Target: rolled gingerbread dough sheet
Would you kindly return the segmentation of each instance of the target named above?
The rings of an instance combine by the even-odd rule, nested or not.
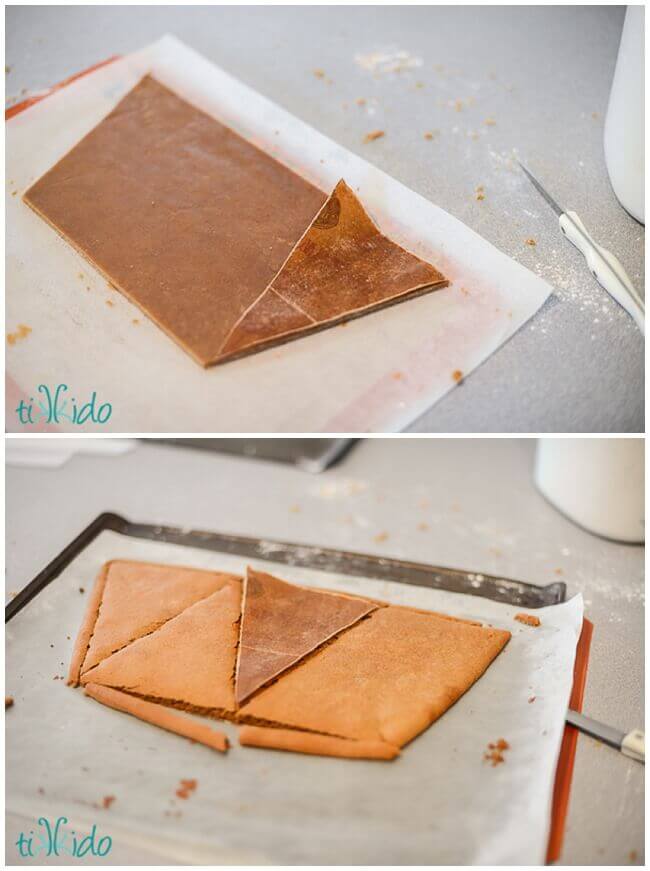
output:
[[[25,192],[24,201],[101,271],[107,279],[205,367],[308,333],[448,283],[438,270],[391,242],[376,228],[350,189],[341,182],[330,197],[275,159],[146,74],[95,128]]]

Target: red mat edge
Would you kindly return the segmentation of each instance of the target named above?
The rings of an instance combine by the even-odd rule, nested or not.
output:
[[[566,724],[562,741],[555,778],[552,803],[551,826],[545,863],[550,864],[559,860],[562,852],[577,745],[578,731],[575,727]],[[582,711],[594,624],[584,617],[582,629],[576,650],[576,657],[574,665],[574,680],[569,705],[573,710]]]

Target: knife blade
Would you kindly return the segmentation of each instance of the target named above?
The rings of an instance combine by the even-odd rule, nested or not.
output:
[[[644,763],[645,759],[644,732],[636,730],[627,733],[597,721],[571,709],[567,709],[566,722],[594,738],[618,750],[625,755],[636,760]]]

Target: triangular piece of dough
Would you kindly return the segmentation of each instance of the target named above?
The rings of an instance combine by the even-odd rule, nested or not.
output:
[[[300,330],[313,324],[313,320],[279,297],[276,292],[269,288],[237,325],[232,332],[222,350],[223,355],[241,351],[250,346],[257,345]]]
[[[174,566],[152,564],[134,561],[114,560],[103,567],[93,590],[84,622],[79,634],[70,670],[69,683],[78,683],[79,675],[134,640],[153,631],[186,608],[229,584],[235,576],[226,574]]]
[[[152,633],[133,642],[82,675],[81,682],[110,686],[150,700],[161,701],[188,710],[215,715],[234,710],[234,675],[241,600],[241,583],[232,581],[215,593],[191,606]]]
[[[239,705],[253,693],[334,636],[356,623],[377,608],[375,604],[363,599],[296,586],[280,580],[272,576],[249,568],[243,585],[242,612],[236,676],[236,697]]]
[[[374,223],[350,187],[341,180],[289,256],[265,292],[240,320],[231,332],[219,352],[222,359],[238,355],[253,347],[257,349],[283,341],[297,333],[305,334],[360,315],[416,294],[444,287],[449,283],[439,271],[386,237]]]
[[[343,738],[382,742],[401,747],[435,721],[480,677],[510,638],[510,632],[454,620],[401,607],[388,606],[380,609],[286,674],[279,681],[264,689],[239,710],[241,722],[277,724]]]

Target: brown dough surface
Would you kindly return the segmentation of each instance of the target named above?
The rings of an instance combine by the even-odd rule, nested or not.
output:
[[[221,752],[226,752],[228,745],[228,740],[225,734],[174,712],[159,705],[111,688],[90,683],[85,686],[85,694],[104,705],[131,715],[159,727],[215,749]]]
[[[252,726],[243,726],[239,733],[239,743],[243,746],[254,746],[263,748],[299,752],[306,754],[354,758],[391,760],[399,756],[399,748],[380,741],[358,741],[287,729]]]
[[[440,618],[407,609],[389,607],[379,609],[270,686],[262,691],[240,709],[240,716],[268,722],[280,722],[294,728],[320,732],[340,737],[384,742],[401,747],[437,719],[480,677],[511,637],[508,632]]]
[[[156,700],[163,700],[184,707],[213,712],[235,711],[233,679],[240,612],[241,582],[233,581],[213,594],[199,601],[165,623],[160,629],[135,641],[82,674],[81,682],[105,685]]]
[[[24,200],[204,367],[306,334],[448,283],[440,272],[383,236],[343,180],[329,197],[282,164],[147,75],[106,118],[25,193]]]
[[[323,643],[376,609],[376,605],[364,600],[296,586],[249,567],[243,586],[242,611],[236,681],[236,695],[238,705],[262,686],[279,675]]]
[[[191,605],[215,592],[233,580],[236,576],[181,567],[120,560],[114,560],[103,566],[91,595],[83,627],[78,639],[69,679],[72,684],[78,683],[79,675],[140,636],[150,633]]]
[[[25,193],[24,200],[97,267],[107,279],[133,301],[203,366],[218,360],[221,346],[233,325],[265,289],[327,198],[324,193],[217,121],[188,103],[148,75],[116,105],[112,112]]]

